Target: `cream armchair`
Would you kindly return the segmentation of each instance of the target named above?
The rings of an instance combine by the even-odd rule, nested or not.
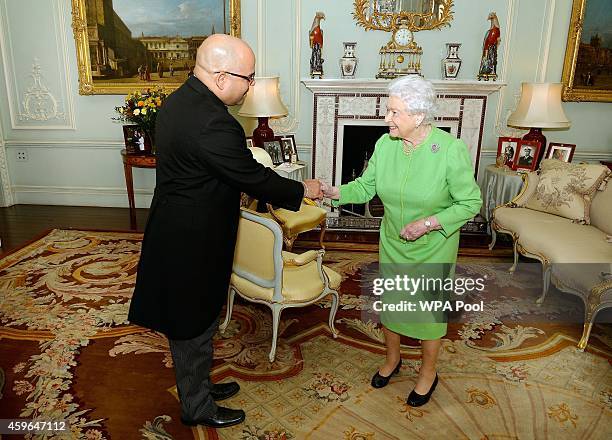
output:
[[[323,239],[326,229],[326,219],[327,211],[317,205],[311,200],[305,197],[299,211],[296,212],[280,208],[275,210],[270,204],[266,204],[268,212],[266,216],[275,220],[282,227],[284,242],[287,250],[291,251],[294,242],[299,234],[320,227],[320,231],[319,241],[320,247],[324,249]],[[258,162],[267,167],[273,168],[273,161],[267,152],[263,148],[254,147],[250,149],[254,157]],[[253,201],[248,207],[254,211],[258,201]]]
[[[266,305],[272,309],[272,344],[269,356],[270,362],[274,362],[276,350],[280,315],[285,308],[306,306],[314,303],[327,295],[331,295],[332,303],[329,315],[328,325],[334,338],[339,334],[333,325],[339,302],[338,288],[342,277],[334,271],[322,265],[324,250],[311,250],[299,255],[289,252],[282,251],[283,241],[282,230],[274,220],[264,217],[255,212],[242,208],[234,257],[233,269],[230,281],[226,316],[219,328],[222,334],[230,323],[234,299],[236,293],[246,300]]]

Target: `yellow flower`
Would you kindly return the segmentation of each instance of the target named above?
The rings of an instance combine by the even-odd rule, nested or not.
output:
[[[147,113],[147,109],[146,107],[142,109],[140,113],[143,115],[145,115]]]

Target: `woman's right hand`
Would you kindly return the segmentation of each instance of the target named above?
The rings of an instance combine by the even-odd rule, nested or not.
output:
[[[325,182],[321,182],[321,189],[323,193],[324,197],[329,198],[334,200],[338,200],[340,197],[340,191],[338,187],[332,186],[331,186]]]

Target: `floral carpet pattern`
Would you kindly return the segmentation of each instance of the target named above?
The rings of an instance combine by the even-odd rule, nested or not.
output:
[[[368,383],[384,358],[383,334],[369,315],[370,303],[359,286],[364,276],[377,269],[375,253],[328,251],[325,263],[342,274],[341,305],[335,323],[342,334],[333,340],[326,325],[329,303],[326,299],[308,308],[288,310],[282,316],[276,361],[267,362],[272,329],[269,310],[250,303],[237,302],[228,330],[215,336],[215,360],[212,373],[214,381],[238,380],[242,391],[223,405],[244,408],[248,417],[244,424],[220,430],[182,426],[167,340],[160,334],[129,324],[126,320],[139,255],[141,234],[106,232],[53,230],[47,235],[0,260],[0,367],[5,373],[5,386],[0,391],[0,417],[42,420],[65,420],[71,431],[29,435],[25,438],[116,439],[142,438],[159,440],[192,438],[257,440],[294,439],[347,439],[466,438],[470,439],[519,438],[612,438],[612,331],[609,324],[595,326],[587,351],[581,353],[574,348],[581,333],[581,324],[562,323],[559,317],[582,312],[581,305],[568,296],[553,290],[549,295],[558,299],[538,308],[534,303],[539,293],[520,269],[513,276],[482,259],[468,263],[461,269],[468,274],[486,275],[495,290],[495,300],[489,300],[485,313],[474,313],[449,326],[439,361],[440,383],[429,405],[415,409],[404,403],[419,371],[419,342],[402,337],[403,368],[385,389],[375,390]],[[533,318],[530,322],[515,319],[522,314]]]

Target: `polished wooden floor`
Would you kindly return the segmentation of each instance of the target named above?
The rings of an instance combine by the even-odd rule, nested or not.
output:
[[[130,231],[129,209],[123,208],[32,205],[15,205],[7,208],[0,208],[0,237],[2,244],[0,255],[18,248],[31,241],[40,237],[48,231],[55,228],[64,229],[81,229],[113,231]],[[345,233],[328,231],[325,236],[325,248],[376,252],[378,248],[378,233]],[[512,252],[502,240],[492,253],[486,248],[490,237],[479,235],[462,234],[460,253],[497,256],[505,256]],[[295,248],[312,248],[318,246],[318,232],[313,231],[309,234],[303,234],[296,243]],[[137,227],[135,231],[143,232],[147,219],[148,209],[137,209]]]
[[[31,205],[16,205],[6,208],[0,208],[0,238],[2,242],[2,250],[5,254],[41,236],[47,231],[54,228],[65,229],[85,229],[130,231],[129,209],[125,208]],[[137,231],[143,232],[146,222],[148,209],[137,209]]]

